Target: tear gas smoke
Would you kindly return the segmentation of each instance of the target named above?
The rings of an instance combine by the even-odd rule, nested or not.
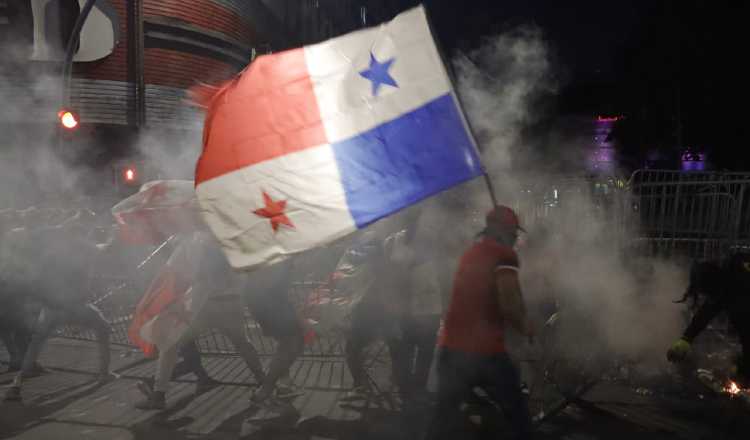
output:
[[[563,137],[558,131],[550,133],[540,121],[558,86],[548,47],[540,31],[532,28],[521,28],[487,40],[479,49],[453,58],[459,94],[482,151],[482,160],[494,183],[500,203],[516,208],[528,232],[528,245],[521,250],[522,278],[529,313],[537,318],[537,329],[543,333],[542,308],[556,302],[560,307],[559,346],[568,356],[624,358],[652,365],[665,365],[664,351],[679,333],[684,322],[681,308],[672,304],[687,284],[686,272],[673,263],[628,254],[624,248],[633,238],[617,227],[618,216],[627,215],[615,199],[608,202],[592,193],[586,179],[557,176],[548,172],[569,170],[571,153],[580,151],[581,133]],[[483,226],[484,214],[492,204],[481,178],[423,204],[419,229],[438,232],[432,238],[450,273],[455,270],[456,258]],[[554,188],[556,196],[555,204],[548,200]],[[451,281],[447,277],[442,284],[448,289]],[[579,177],[585,171],[578,166]]]
[[[568,319],[562,344],[571,350],[583,340],[597,341],[587,349],[657,362],[682,325],[681,309],[671,303],[686,285],[686,275],[671,263],[624,255],[619,246],[632,238],[615,229],[607,208],[576,180],[564,187],[559,179],[549,175],[549,164],[570,164],[571,151],[579,151],[574,139],[546,131],[534,131],[558,87],[553,63],[540,31],[524,27],[485,41],[481,48],[453,59],[459,93],[482,151],[483,162],[495,184],[500,202],[517,208],[529,232],[529,245],[522,253],[522,268],[528,305],[532,312],[551,300],[559,303],[562,310],[576,312]],[[39,132],[39,124],[17,125],[10,136],[4,137],[0,173],[3,188],[0,207],[22,208],[46,200],[66,207],[85,194],[97,198],[90,186],[83,188],[84,182],[102,182],[102,173],[61,158],[55,146],[54,120],[61,82],[56,75],[25,73],[21,82],[7,81],[0,88],[0,102],[18,102],[22,94],[21,105],[3,105],[0,121],[23,121],[36,113],[50,117],[49,132]],[[490,200],[481,178],[419,204],[418,243],[430,243],[419,250],[435,257],[445,300],[459,255],[482,229],[485,213],[490,207]],[[200,151],[202,119],[193,113],[179,129],[146,129],[138,136],[136,149],[150,166],[150,175],[160,178],[191,178]],[[560,188],[560,201],[555,207],[544,203],[544,196],[550,188]],[[330,270],[330,257],[312,264],[301,264],[305,271]],[[4,74],[17,69],[3,68]],[[581,334],[597,337],[581,339]],[[116,273],[122,266],[113,266]]]
[[[18,291],[12,292],[4,285],[0,295],[29,293],[31,285],[61,283],[75,266],[101,276],[133,277],[131,282],[142,287],[150,277],[145,271],[135,271],[135,266],[149,250],[135,247],[113,249],[105,255],[98,255],[93,261],[89,252],[84,252],[80,240],[85,237],[87,241],[104,240],[114,220],[108,210],[118,201],[110,161],[118,154],[111,145],[124,142],[98,132],[98,126],[90,133],[89,127],[71,134],[71,142],[59,142],[58,117],[63,84],[56,65],[28,62],[30,50],[27,44],[3,42],[3,59],[0,69],[0,122],[5,128],[0,147],[0,266],[4,283],[11,277]],[[190,178],[200,145],[202,120],[195,116],[188,130],[156,130],[144,132],[137,140],[137,149],[151,163],[152,178],[174,176]],[[104,294],[87,285],[88,280],[79,280],[80,291],[71,300],[80,301],[82,296]],[[76,211],[88,213],[76,219],[79,226],[60,228],[60,224],[75,215]],[[62,289],[44,289],[54,296],[73,296]],[[66,263],[57,265],[47,264],[56,258]],[[36,228],[52,229],[44,233],[31,232]],[[94,227],[100,228],[100,234],[91,233]]]

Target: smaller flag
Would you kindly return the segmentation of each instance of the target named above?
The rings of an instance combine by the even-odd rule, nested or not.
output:
[[[194,292],[192,288],[193,276],[197,271],[197,259],[196,250],[201,248],[201,232],[184,235],[178,246],[157,275],[147,291],[137,305],[128,333],[130,340],[144,351],[145,355],[154,355],[154,345],[162,350],[179,342],[204,304],[207,297],[206,292]]]
[[[166,180],[144,183],[139,192],[123,200],[113,207],[111,211],[118,225],[120,238],[127,243],[148,245],[161,244],[172,235],[196,230],[203,223],[198,214],[198,209],[193,182],[186,180]]]
[[[155,347],[150,332],[146,332],[146,337],[144,338],[141,333],[146,325],[153,326],[153,320],[157,317],[169,306],[182,301],[183,293],[176,288],[176,272],[166,265],[156,277],[145,294],[138,303],[128,331],[128,336],[131,342],[142,350],[146,356],[153,357],[156,353]]]

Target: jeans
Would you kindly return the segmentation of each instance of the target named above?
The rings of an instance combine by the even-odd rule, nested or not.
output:
[[[483,355],[440,349],[437,369],[439,378],[438,399],[435,416],[428,430],[427,440],[463,438],[462,431],[464,420],[460,407],[465,398],[476,387],[483,389],[491,400],[501,407],[514,432],[515,438],[522,439],[531,438],[531,420],[526,401],[521,391],[519,372],[505,352],[491,355]]]
[[[8,366],[12,369],[20,369],[22,361],[31,340],[31,332],[29,326],[24,318],[25,310],[25,306],[20,298],[0,298],[0,340],[5,345],[10,357]]]
[[[220,299],[210,298],[199,312],[191,326],[182,337],[179,343],[160,352],[157,364],[157,369],[154,389],[157,391],[166,392],[176,366],[180,347],[188,343],[193,344],[196,337],[205,330],[216,329],[229,339],[255,377],[259,381],[265,377],[256,349],[246,339],[244,328],[243,306],[238,296],[233,298],[227,297]],[[194,357],[197,351],[192,351]]]
[[[398,319],[390,315],[380,303],[362,302],[356,306],[352,312],[352,326],[346,337],[345,358],[348,368],[353,379],[353,384],[355,388],[369,385],[364,356],[366,348],[380,339],[384,340],[389,349],[392,366],[392,374],[396,385],[402,390],[408,388],[409,374],[408,363],[406,359],[406,352],[397,323]]]
[[[402,343],[408,376],[408,388],[401,391],[408,393],[418,393],[426,391],[428,378],[434,355],[441,315],[418,315],[409,317],[402,321],[403,336]]]

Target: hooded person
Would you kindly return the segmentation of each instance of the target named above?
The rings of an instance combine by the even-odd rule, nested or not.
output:
[[[697,262],[691,267],[689,285],[684,296],[679,302],[693,301],[693,306],[701,303],[681,337],[668,350],[667,357],[670,362],[680,362],[686,359],[690,353],[694,341],[717,315],[726,313],[732,326],[737,333],[743,350],[737,357],[736,372],[736,380],[746,387],[750,387],[750,320],[746,319],[750,311],[750,252],[737,252],[721,263],[715,262]]]
[[[522,394],[519,372],[506,351],[504,335],[508,327],[532,339],[534,332],[527,317],[518,277],[519,259],[513,247],[521,229],[518,218],[513,210],[504,206],[497,206],[486,215],[486,228],[461,257],[454,279],[450,302],[438,338],[439,352],[437,364],[438,390],[436,413],[426,435],[429,440],[462,438],[462,421],[460,407],[463,401],[475,387],[481,388],[491,400],[502,408],[517,438],[527,439],[531,437],[531,420],[525,398]]]

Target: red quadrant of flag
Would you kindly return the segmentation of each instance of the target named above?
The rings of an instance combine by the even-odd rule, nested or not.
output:
[[[316,100],[312,82],[307,71],[304,49],[295,49],[285,52],[258,58],[236,79],[220,90],[209,106],[207,113],[210,120],[206,120],[204,138],[204,148],[196,169],[196,184],[260,162],[328,143]]]

